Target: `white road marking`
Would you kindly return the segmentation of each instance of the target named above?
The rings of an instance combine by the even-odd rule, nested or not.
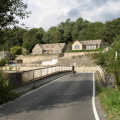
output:
[[[93,73],[93,91],[92,102],[93,112],[96,120],[100,120],[99,115],[98,115],[95,103],[95,95],[96,91],[95,93],[96,89],[95,84],[95,80],[94,71]],[[25,94],[18,98],[19,99],[30,94],[35,92],[44,87],[49,85],[53,83],[59,79],[62,79],[60,78],[65,77],[63,76],[59,78],[44,85],[40,87]],[[11,101],[6,104],[1,105],[0,108],[1,108],[6,105],[14,102],[15,101]],[[91,73],[89,72],[79,72],[82,73]],[[69,73],[68,75],[70,75]]]
[[[96,94],[95,90],[96,92],[95,81],[95,75],[93,71],[93,91],[92,102],[93,112],[96,120],[100,120],[99,115],[98,115],[95,103],[95,98]]]

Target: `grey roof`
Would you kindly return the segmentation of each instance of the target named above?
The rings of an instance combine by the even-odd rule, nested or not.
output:
[[[93,44],[91,45],[101,44],[102,40],[88,40],[84,41],[80,41],[80,43],[82,43],[84,45],[89,45]]]
[[[59,49],[57,50],[61,49],[60,50],[64,48],[65,44],[66,43],[58,43],[54,44],[37,44],[35,47],[39,49],[41,48],[43,50],[52,50]]]

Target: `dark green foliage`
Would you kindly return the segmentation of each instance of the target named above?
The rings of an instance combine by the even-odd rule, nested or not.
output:
[[[51,27],[48,31],[49,37],[49,41],[48,39],[49,43],[57,43],[61,42],[63,37],[61,31],[56,27]]]
[[[12,29],[6,29],[0,30],[0,50],[6,49],[4,50],[10,50],[11,47],[18,46],[24,47],[29,52],[31,52],[33,47],[36,45],[34,44],[42,44],[55,43],[59,43],[64,42],[68,45],[72,44],[73,42],[77,40],[81,41],[86,40],[91,40],[102,39],[107,43],[111,44],[113,43],[115,38],[120,34],[120,19],[116,19],[110,22],[106,22],[105,24],[101,22],[95,22],[93,23],[85,20],[81,18],[79,18],[75,21],[70,21],[72,20],[68,19],[64,22],[60,23],[58,26],[49,28],[48,31],[46,31],[42,28],[35,28],[28,30],[19,27],[15,27]],[[119,38],[116,39],[119,39],[120,37]]]
[[[17,94],[13,92],[11,92],[11,90],[8,86],[8,79],[7,74],[6,74],[1,71],[0,72],[0,104],[2,104],[9,101],[10,100],[12,100],[16,98],[17,96]]]
[[[116,19],[112,21],[106,22],[105,27],[105,29],[103,33],[103,40],[109,44],[112,44],[114,42],[114,38],[119,35],[120,35],[120,18],[119,18],[117,19]]]
[[[102,53],[96,56],[97,60],[97,64],[101,65],[106,71],[106,72],[114,74],[116,80],[116,84],[119,89],[120,87],[120,40],[118,40],[119,36],[116,37],[118,38],[115,38],[113,45],[111,47],[108,52]],[[117,52],[118,54],[117,59],[115,53]]]
[[[10,53],[14,55],[21,55],[22,53],[22,48],[19,46],[15,46],[10,49]]]
[[[5,29],[0,31],[1,35],[0,36],[0,50],[4,50],[2,49],[6,50],[10,50],[11,47],[18,45],[18,46],[22,46],[23,42],[23,36],[26,31],[25,29],[21,28],[17,27],[19,28],[7,29]]]
[[[40,43],[44,43],[43,38],[44,34],[45,34],[44,30],[40,29],[34,29],[36,28],[32,29],[28,31],[24,34],[23,39],[24,40],[23,43],[23,47],[25,48],[30,52],[31,52],[33,47],[37,44]]]
[[[23,0],[1,0],[0,3],[0,29],[7,27],[10,25],[16,25],[14,24],[18,23],[18,21],[16,17],[16,16],[21,19],[24,19],[28,14],[27,10],[26,12],[27,6],[28,5],[24,4]]]
[[[1,59],[0,62],[0,66],[5,66],[5,64],[8,64],[8,60],[6,59]]]

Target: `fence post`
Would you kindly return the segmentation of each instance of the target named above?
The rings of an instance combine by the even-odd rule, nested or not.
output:
[[[34,70],[33,71],[33,89],[37,88],[36,87],[35,82]]]

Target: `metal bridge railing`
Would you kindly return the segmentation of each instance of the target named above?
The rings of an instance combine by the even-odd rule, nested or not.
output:
[[[70,66],[51,66],[53,67],[48,67],[35,69],[26,71],[22,71],[22,78],[24,81],[28,81],[38,79],[42,77],[50,75],[55,73],[67,71],[71,71],[72,69],[72,67]]]

